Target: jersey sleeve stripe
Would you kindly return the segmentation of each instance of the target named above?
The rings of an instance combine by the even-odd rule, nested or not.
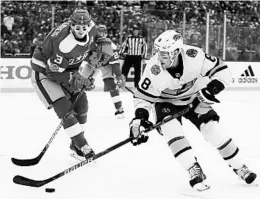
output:
[[[134,97],[136,98],[139,98],[144,100],[150,103],[153,103],[157,101],[158,98],[159,100],[159,96],[155,96],[146,92],[139,88],[139,86],[137,86],[137,91],[136,89],[135,93]]]
[[[32,56],[31,62],[32,60],[32,63],[37,65],[43,68],[46,68],[46,64],[43,62],[33,57]]]
[[[152,104],[155,102],[151,101],[141,98],[135,96],[132,98],[143,100]]]
[[[218,66],[210,70],[208,75],[206,75],[210,77],[208,78],[210,78],[216,74],[217,73],[223,70],[228,68],[227,65],[223,65],[225,66]]]
[[[138,98],[146,101],[152,103],[156,102],[158,98],[152,97],[149,96],[138,91],[136,91],[134,97],[134,98]]]
[[[32,69],[45,75],[46,75],[46,65],[42,62],[34,58],[32,58],[31,61],[31,65]]]

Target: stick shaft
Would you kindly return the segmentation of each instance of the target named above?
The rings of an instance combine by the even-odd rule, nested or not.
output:
[[[53,133],[51,137],[38,156],[34,158],[30,159],[21,159],[11,158],[11,160],[15,165],[22,166],[32,166],[38,164],[49,147],[53,141],[60,130],[62,128],[64,119],[66,119],[72,110],[73,110],[79,99],[83,93],[85,89],[86,88],[82,88],[76,99],[72,104],[69,109],[67,113],[60,122],[59,124]]]
[[[128,138],[116,144],[101,152],[97,154],[91,158],[83,161],[59,173],[47,179],[39,181],[33,180],[19,175],[14,177],[13,180],[14,183],[26,186],[36,187],[40,187],[61,177],[95,160],[126,144],[130,142],[133,138]],[[187,107],[186,108],[179,112],[168,117],[147,129],[143,132],[149,132],[172,120],[181,116],[188,112],[191,108]]]

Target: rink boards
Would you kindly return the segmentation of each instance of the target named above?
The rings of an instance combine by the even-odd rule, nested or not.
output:
[[[26,58],[12,58],[14,59],[6,58],[1,59],[0,76],[0,80],[1,78],[0,84],[1,92],[33,92],[33,91],[30,79],[31,75],[30,59]],[[228,89],[231,90],[260,90],[260,62],[226,62],[229,67],[233,77],[232,83]],[[100,72],[98,72],[95,83],[96,87],[96,90],[103,90],[103,83]],[[129,71],[127,86],[132,87],[133,85],[133,79],[134,75],[133,68]],[[123,59],[121,65],[121,67],[123,63]],[[142,65],[145,66],[145,63]]]

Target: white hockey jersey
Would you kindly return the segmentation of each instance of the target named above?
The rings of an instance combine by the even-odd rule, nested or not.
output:
[[[196,96],[197,91],[207,86],[207,85],[211,80],[216,79],[222,82],[225,87],[232,81],[231,74],[226,64],[218,58],[207,54],[199,48],[192,46],[184,45],[179,56],[179,64],[177,68],[163,69],[158,59],[158,53],[151,57],[146,66],[134,96],[134,103],[135,109],[140,108],[144,108],[149,111],[153,106],[150,106],[156,102],[169,102],[178,105],[186,105],[191,103]]]

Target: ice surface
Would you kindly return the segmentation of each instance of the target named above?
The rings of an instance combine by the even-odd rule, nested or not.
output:
[[[13,176],[18,174],[37,180],[48,178],[78,162],[69,156],[69,139],[62,129],[51,145],[48,151],[39,164],[31,167],[19,167],[11,164],[10,157],[23,158],[29,158],[36,157],[49,139],[59,122],[52,110],[47,111],[34,93],[0,93],[0,130],[1,134],[0,143],[0,199],[43,199],[47,198],[64,199],[80,198],[95,199],[111,198],[116,199],[191,199],[195,198],[200,199],[260,199],[260,188],[246,185],[237,178],[215,150],[207,143],[203,139],[199,132],[188,122],[184,120],[184,129],[208,178],[212,189],[203,193],[197,193],[189,187],[187,174],[174,159],[162,136],[155,131],[150,133],[150,139],[148,143],[137,147],[128,144],[100,158],[94,163],[89,164],[70,173],[40,188],[34,188],[17,185],[12,182]],[[240,147],[243,158],[249,167],[260,175],[260,116],[260,91],[241,92],[229,91],[218,96],[224,102],[214,107],[221,117],[221,121],[231,136]],[[121,93],[127,117],[123,121],[115,118],[113,104],[108,93],[98,92],[89,92],[88,96],[90,105],[86,133],[89,142],[97,153],[127,138],[129,133],[128,124],[133,114],[132,95],[128,92]],[[55,193],[46,193],[44,189],[48,187],[57,189]]]

